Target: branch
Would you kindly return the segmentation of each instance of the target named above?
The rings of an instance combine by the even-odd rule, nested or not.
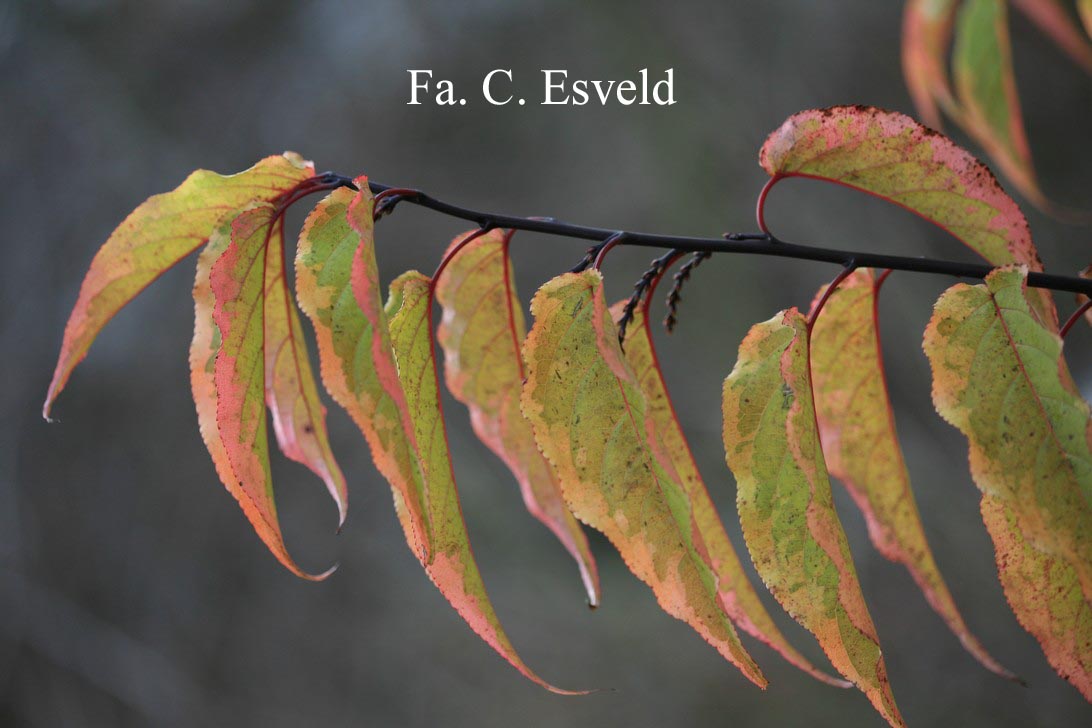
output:
[[[670,248],[685,252],[700,252],[762,255],[824,262],[838,265],[937,274],[962,278],[983,279],[997,266],[916,257],[887,255],[809,246],[787,242],[766,233],[731,233],[719,238],[688,237],[624,231],[563,223],[551,218],[529,218],[478,211],[441,201],[418,190],[394,187],[369,181],[371,192],[378,194],[389,190],[393,193],[384,198],[383,214],[388,213],[397,203],[402,201],[433,210],[447,216],[469,221],[485,228],[505,228],[600,242],[605,242],[615,237],[621,237],[617,244],[626,246]],[[1086,294],[1092,297],[1092,279],[1029,271],[1027,285],[1031,287]],[[327,179],[338,179],[344,186],[353,186],[351,179],[328,173],[321,176]]]

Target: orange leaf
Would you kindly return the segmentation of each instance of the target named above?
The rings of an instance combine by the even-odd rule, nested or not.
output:
[[[89,347],[105,324],[124,306],[164,272],[206,242],[217,225],[250,202],[271,200],[314,174],[313,165],[290,151],[283,155],[268,157],[244,172],[227,176],[204,170],[193,172],[176,190],[151,197],[139,206],[117,227],[94,257],[66,326],[60,354],[43,408],[43,415],[48,419],[53,402],[64,387],[73,369],[85,357]]]
[[[631,572],[651,587],[662,609],[687,623],[757,685],[764,688],[768,682],[740,642],[720,600],[716,575],[709,566],[707,550],[684,488],[653,454],[664,446],[656,442],[657,433],[635,374],[619,348],[617,332],[603,299],[602,280],[597,270],[559,275],[537,291],[531,306],[535,321],[522,349],[528,374],[521,397],[523,411],[532,424],[540,448],[558,472],[565,500],[579,519],[604,533],[621,555]]]
[[[828,471],[842,481],[864,514],[872,542],[884,557],[906,566],[932,606],[967,649],[986,668],[1011,680],[1016,678],[993,659],[965,625],[929,548],[914,498],[906,465],[897,437],[892,407],[889,399],[878,330],[878,282],[870,269],[859,269],[844,279],[826,302],[814,324],[811,336],[811,365],[817,418]],[[818,292],[812,310],[826,292],[826,286]]]
[[[784,608],[816,637],[837,670],[864,692],[878,712],[893,726],[904,725],[891,691],[876,631],[862,594],[844,531],[835,510],[817,428],[808,363],[808,332],[805,320],[794,307],[753,327],[740,346],[737,364],[723,386],[724,441],[727,461],[737,479],[737,505],[746,543],[760,576]]]
[[[554,469],[537,448],[531,426],[519,409],[519,395],[525,373],[520,348],[526,334],[524,318],[514,286],[508,250],[511,235],[495,229],[462,244],[475,230],[454,239],[446,255],[452,256],[437,281],[435,296],[445,312],[436,337],[444,350],[446,383],[454,397],[468,406],[475,434],[508,466],[519,484],[527,509],[553,532],[577,562],[590,605],[598,606],[600,597],[597,569],[582,528],[565,505]]]
[[[776,626],[744,572],[744,568],[724,528],[694,459],[688,442],[679,424],[660,366],[643,304],[634,308],[633,317],[626,329],[624,353],[646,399],[648,414],[663,447],[656,455],[661,463],[684,488],[692,509],[694,522],[708,551],[708,562],[717,577],[720,602],[724,610],[737,626],[778,652],[789,662],[819,680],[840,687],[850,687],[849,683],[832,677],[817,669],[790,644]],[[625,305],[624,300],[612,307],[611,314],[616,323],[621,316]],[[651,289],[645,301],[652,298]]]
[[[193,294],[195,305],[195,328],[189,356],[192,388],[201,434],[221,480],[238,502],[259,536],[278,560],[296,575],[310,579],[325,578],[332,570],[316,577],[304,572],[288,554],[283,541],[268,473],[267,452],[264,468],[259,462],[257,480],[237,477],[218,424],[219,398],[217,394],[216,373],[217,356],[222,346],[221,330],[214,319],[217,306],[211,283],[211,271],[233,243],[232,236],[251,236],[252,248],[262,244],[265,233],[262,226],[272,222],[272,208],[263,205],[246,211],[224,223],[213,232],[208,244],[199,257]],[[265,409],[259,406],[256,423],[260,421],[262,431],[259,441],[264,442]],[[232,346],[238,349],[240,327],[234,326],[236,336]]]

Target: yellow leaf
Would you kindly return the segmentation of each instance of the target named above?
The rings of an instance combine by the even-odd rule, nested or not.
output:
[[[197,170],[173,191],[151,197],[135,209],[114,231],[96,254],[87,273],[66,327],[61,350],[42,413],[47,419],[54,401],[102,328],[118,311],[165,271],[206,242],[218,224],[251,202],[270,201],[314,174],[313,165],[290,151],[282,155],[268,157],[246,171],[226,176],[205,170]]]
[[[539,451],[529,422],[520,413],[519,395],[525,373],[520,348],[526,334],[524,318],[515,289],[508,251],[511,234],[498,229],[464,242],[475,231],[456,237],[447,254],[456,251],[436,282],[436,298],[445,312],[436,337],[444,350],[446,384],[455,398],[469,406],[474,433],[508,466],[519,484],[527,509],[553,532],[577,562],[590,605],[597,606],[600,599],[597,569],[584,532],[564,502],[554,469]]]
[[[763,642],[782,655],[787,661],[821,681],[841,687],[850,687],[845,681],[834,678],[819,670],[789,644],[768,613],[746,575],[742,564],[726,532],[695,462],[688,442],[678,422],[660,367],[643,305],[637,305],[626,329],[624,353],[646,399],[648,414],[663,446],[655,455],[676,481],[682,485],[690,502],[695,525],[708,551],[708,563],[718,578],[718,591],[722,607],[737,627]],[[612,306],[612,316],[616,322],[621,317],[625,301]]]
[[[638,382],[619,347],[617,332],[603,299],[602,280],[597,270],[559,275],[539,289],[531,304],[535,321],[523,347],[527,376],[522,395],[523,411],[533,425],[538,445],[556,468],[567,503],[578,518],[606,535],[634,574],[651,587],[662,609],[687,623],[756,684],[765,688],[767,681],[740,642],[720,600],[716,575],[706,561],[707,549],[699,531],[684,486],[658,462],[653,450],[662,448]]]
[[[983,285],[956,284],[940,297],[925,334],[924,347],[933,371],[933,399],[939,413],[969,439],[971,475],[982,493],[982,514],[995,546],[999,574],[1006,595],[1021,625],[1035,636],[1052,666],[1092,701],[1092,424],[1087,403],[1080,397],[1062,357],[1062,341],[1037,317],[1026,288],[1026,268],[1008,268],[994,271]]]

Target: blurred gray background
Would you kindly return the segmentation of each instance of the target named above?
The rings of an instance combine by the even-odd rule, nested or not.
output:
[[[404,544],[388,494],[350,420],[331,407],[333,446],[350,481],[350,518],[336,538],[334,507],[313,476],[275,454],[275,480],[289,548],[311,570],[340,561],[340,572],[318,586],[293,578],[268,554],[218,480],[197,432],[185,365],[192,321],[192,258],[169,273],[109,325],[57,404],[58,424],[46,425],[38,414],[69,310],[93,252],[131,208],[201,166],[231,173],[284,148],[297,150],[323,168],[416,187],[472,207],[613,227],[703,235],[753,228],[753,200],[765,177],[755,162],[763,137],[795,110],[857,102],[911,111],[898,62],[901,3],[870,0],[737,2],[282,2],[251,0],[0,0],[0,217],[3,234],[0,311],[4,380],[0,401],[0,724],[21,726],[206,725],[546,726],[881,725],[861,693],[823,687],[750,640],[771,685],[761,693],[681,623],[665,616],[601,538],[592,535],[605,593],[601,610],[587,610],[574,566],[550,534],[525,513],[513,480],[471,433],[464,408],[450,401],[447,412],[466,518],[490,593],[515,644],[532,667],[561,686],[606,689],[581,699],[551,695],[525,681],[473,635],[431,586]],[[1006,607],[967,470],[964,440],[932,411],[920,337],[935,299],[951,280],[897,273],[883,290],[883,328],[898,421],[928,535],[966,620],[992,653],[1031,684],[1025,689],[989,674],[964,652],[901,568],[877,556],[840,485],[835,494],[881,637],[897,699],[910,725],[1090,725],[1092,710],[1052,669]],[[659,342],[682,420],[733,539],[741,544],[720,438],[719,390],[747,327],[790,305],[805,306],[834,268],[776,259],[720,256],[706,264],[687,288],[678,333]],[[1032,146],[1047,193],[1069,205],[1092,208],[1092,83],[1021,17],[1013,17],[1014,49]],[[767,211],[772,228],[791,241],[971,260],[969,252],[905,212],[853,192],[792,180],[777,189]],[[541,68],[568,68],[572,77],[621,78],[642,69],[675,68],[677,105],[669,107],[539,107]],[[467,226],[406,205],[380,225],[379,255],[385,280],[411,266],[430,271],[449,239]],[[467,107],[408,106],[408,68],[430,68],[470,90],[497,67],[513,69],[529,105],[489,108],[473,93]],[[582,243],[522,234],[514,247],[523,296],[582,257]],[[1028,212],[1047,269],[1070,273],[1089,263],[1092,233]],[[606,269],[611,295],[624,295],[653,251],[618,250]],[[1086,394],[1092,393],[1092,332],[1079,326],[1067,343],[1071,364]],[[766,599],[791,639],[825,665],[814,641]]]

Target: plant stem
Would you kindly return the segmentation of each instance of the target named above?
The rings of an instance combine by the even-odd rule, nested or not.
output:
[[[961,278],[983,279],[997,266],[918,257],[888,255],[803,245],[780,240],[767,233],[731,233],[719,238],[692,237],[633,232],[563,223],[552,218],[531,218],[484,212],[462,207],[437,199],[418,190],[394,187],[375,182],[369,182],[370,191],[377,194],[389,190],[397,190],[394,195],[385,199],[385,212],[401,201],[429,209],[450,217],[469,221],[486,228],[503,228],[548,234],[564,237],[602,242],[618,236],[617,245],[676,249],[685,252],[700,252],[763,255],[830,263],[844,267],[852,263],[859,268],[865,267],[953,276]],[[1092,297],[1092,279],[1029,271],[1027,285],[1031,287],[1086,294]],[[352,186],[350,178],[342,178],[347,185]]]

